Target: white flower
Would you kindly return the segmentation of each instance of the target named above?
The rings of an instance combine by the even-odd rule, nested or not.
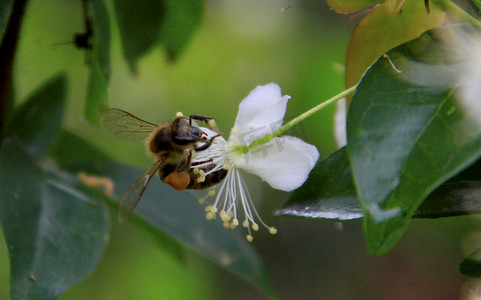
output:
[[[299,187],[304,183],[319,157],[319,153],[315,146],[306,143],[300,139],[292,136],[276,137],[264,144],[251,147],[247,154],[243,149],[254,141],[276,131],[281,127],[290,96],[282,96],[280,87],[275,83],[256,87],[240,104],[236,121],[227,141],[221,136],[215,138],[213,144],[206,150],[196,152],[192,161],[192,168],[197,168],[203,164],[216,164],[215,168],[204,175],[224,169],[228,171],[225,179],[221,184],[213,204],[206,207],[207,219],[214,219],[217,211],[225,226],[233,229],[241,223],[248,231],[247,240],[252,241],[251,229],[255,231],[259,229],[259,223],[268,229],[270,233],[274,234],[278,231],[273,227],[269,227],[262,221],[253,204],[251,197],[239,171],[241,169],[258,176],[274,188],[283,191],[291,191]],[[209,137],[218,134],[206,128],[201,128]],[[209,196],[215,196],[214,192],[210,192]],[[243,216],[243,220],[238,220],[239,216]]]

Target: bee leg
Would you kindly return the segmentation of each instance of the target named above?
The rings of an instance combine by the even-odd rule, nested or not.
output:
[[[203,164],[210,163],[208,162],[213,163],[213,159],[208,159],[210,160],[200,161],[192,163],[191,164],[192,167]]]
[[[200,115],[190,115],[189,122],[190,120],[190,126],[192,126],[192,119],[199,120],[205,122],[209,129],[213,130],[217,132],[218,132],[218,129],[215,122],[215,118],[211,117],[204,116]]]
[[[163,180],[168,184],[171,185],[174,189],[179,190],[183,190],[189,185],[190,181],[190,177],[189,173],[185,172],[179,172],[175,171],[171,173]]]
[[[212,143],[215,138],[220,136],[223,134],[218,134],[207,140],[203,142],[205,143],[200,146],[194,148],[196,152],[197,151],[201,151],[205,150],[210,147]]]
[[[192,155],[192,151],[190,149],[189,153],[185,159],[179,164],[177,168],[177,172],[181,172],[186,170],[190,168],[191,164]]]
[[[215,120],[213,119],[215,118],[206,116],[198,115],[190,115],[189,119],[190,121],[191,122],[192,122],[192,119],[203,121],[207,123],[210,120]],[[191,125],[193,124],[189,124]]]

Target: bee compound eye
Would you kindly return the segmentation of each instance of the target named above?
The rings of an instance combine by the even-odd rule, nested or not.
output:
[[[199,138],[201,137],[202,131],[197,127],[192,127],[192,128],[191,132],[194,137]]]

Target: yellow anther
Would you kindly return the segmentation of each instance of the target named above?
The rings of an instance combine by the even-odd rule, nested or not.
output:
[[[213,207],[209,205],[210,206],[206,206],[205,209],[206,212],[212,211],[211,210]]]
[[[193,172],[194,174],[198,174],[199,172],[199,168],[193,168]]]
[[[234,229],[238,226],[236,224],[232,222],[230,225],[231,230],[232,229]]]
[[[253,222],[252,226],[251,226],[254,231],[258,231],[259,229],[259,228],[258,224],[254,223]]]
[[[249,222],[246,220],[244,220],[243,225],[242,223],[243,227],[248,228],[249,226]]]
[[[177,112],[176,115],[176,117],[183,117],[183,113],[181,112]]]
[[[234,218],[232,221],[232,225],[237,226],[239,225],[239,222],[237,218]]]
[[[215,128],[216,124],[215,120],[213,119],[211,119],[207,121],[207,126],[208,124],[209,128]]]
[[[210,212],[209,211],[206,215],[206,219],[209,220],[215,219],[214,218],[215,216],[216,215]]]
[[[200,169],[198,170],[200,171],[198,171],[200,175],[200,176],[205,177],[205,171]]]
[[[208,196],[212,196],[211,197],[215,195],[216,193],[216,191],[215,190],[211,190],[208,192]]]
[[[230,228],[230,224],[228,222],[224,222],[223,225],[225,228]]]
[[[217,207],[213,206],[211,206],[211,212],[215,214],[218,210]]]
[[[222,221],[227,222],[229,222],[231,218],[229,215],[225,214],[224,215],[220,215],[220,216],[222,220]]]
[[[270,227],[269,229],[269,233],[274,235],[275,234],[277,233],[277,229],[274,227]]]
[[[247,238],[248,242],[252,242],[253,240],[253,239],[252,235],[246,235],[246,240]]]
[[[197,182],[200,183],[204,182],[205,180],[205,176],[199,176],[201,177],[197,178]]]
[[[228,222],[230,220],[230,216],[223,210],[221,210],[219,214],[220,217],[223,222]]]
[[[198,199],[198,203],[202,205],[203,203],[204,205],[205,201],[203,198],[199,198],[201,199]]]

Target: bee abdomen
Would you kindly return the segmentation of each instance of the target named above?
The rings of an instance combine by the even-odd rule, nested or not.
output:
[[[202,167],[194,168],[189,169],[190,180],[191,178],[189,185],[185,188],[190,189],[205,189],[213,186],[217,184],[223,180],[226,176],[228,172],[227,170],[223,169],[210,173],[207,175],[202,175],[215,168],[216,164],[211,164]],[[199,178],[203,178],[200,181]],[[197,169],[197,171],[193,170]]]

